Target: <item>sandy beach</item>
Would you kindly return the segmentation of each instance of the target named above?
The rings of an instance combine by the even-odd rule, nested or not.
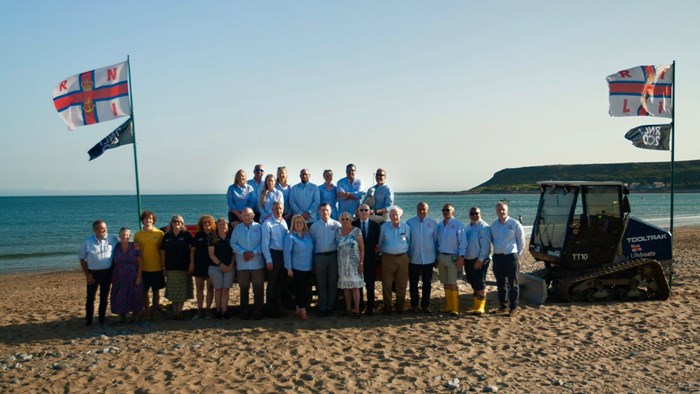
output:
[[[411,314],[366,317],[356,320],[338,315],[323,319],[312,313],[309,320],[301,323],[292,317],[245,322],[236,316],[231,320],[159,321],[120,325],[118,316],[109,316],[106,327],[84,328],[84,276],[78,271],[0,276],[0,389],[4,392],[134,392],[145,393],[178,392],[464,392],[603,393],[700,392],[700,289],[700,228],[680,228],[675,233],[675,272],[672,296],[668,301],[547,304],[537,307],[525,304],[522,313],[514,318],[489,315],[485,317]],[[471,304],[471,289],[460,281],[461,308],[465,311]],[[442,286],[435,284],[431,299],[434,310],[443,304]],[[539,267],[526,252],[521,270],[528,271]],[[496,307],[495,287],[489,287],[488,306]],[[234,285],[231,304],[238,304],[238,290]]]

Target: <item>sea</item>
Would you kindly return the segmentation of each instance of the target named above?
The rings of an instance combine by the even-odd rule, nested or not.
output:
[[[134,234],[139,228],[136,196],[119,195],[115,196],[62,196],[0,197],[0,273],[61,271],[79,268],[78,252],[81,241],[92,234],[91,225],[98,218],[107,222],[109,232],[116,235],[121,227],[130,227]],[[441,207],[446,203],[452,203],[456,209],[456,217],[464,222],[468,222],[467,213],[471,206],[481,207],[483,219],[490,223],[496,219],[494,205],[500,200],[508,200],[510,217],[521,218],[526,231],[531,231],[540,195],[534,194],[480,194],[468,195],[407,193],[395,195],[395,204],[405,209],[404,220],[414,216],[417,203],[423,201],[430,205],[429,216],[441,220]],[[225,195],[142,195],[142,209],[152,210],[158,216],[156,225],[163,226],[173,214],[182,215],[188,224],[195,224],[201,215],[210,214],[217,217],[226,217],[227,208]],[[630,194],[632,215],[663,228],[669,229],[670,205],[670,194]],[[700,193],[677,193],[674,197],[674,227],[700,225]]]

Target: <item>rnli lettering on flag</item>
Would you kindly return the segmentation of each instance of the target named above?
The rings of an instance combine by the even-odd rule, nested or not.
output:
[[[54,106],[68,126],[69,130],[73,130],[78,127],[131,115],[131,110],[129,100],[128,75],[128,65],[126,61],[112,66],[85,72],[67,78],[59,83],[53,91]]]
[[[646,65],[620,71],[607,77],[609,88],[609,115],[614,117],[625,116],[651,116],[672,118],[672,93],[673,67],[669,65]]]
[[[645,125],[634,128],[630,130],[625,134],[625,138],[631,141],[634,146],[645,149],[658,150],[669,150],[670,135],[672,131],[672,124],[666,124],[664,125]]]

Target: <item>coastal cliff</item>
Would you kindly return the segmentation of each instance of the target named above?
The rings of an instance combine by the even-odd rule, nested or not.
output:
[[[669,191],[671,179],[670,162],[655,162],[651,163],[622,163],[567,165],[552,165],[512,168],[504,169],[497,172],[487,181],[475,187],[463,192],[470,193],[519,193],[538,192],[537,182],[547,180],[621,181],[627,183],[633,191],[664,192]],[[675,161],[675,190],[681,192],[700,191],[700,160]]]

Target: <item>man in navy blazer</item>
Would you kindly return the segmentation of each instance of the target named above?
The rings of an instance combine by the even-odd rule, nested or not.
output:
[[[353,221],[353,226],[359,228],[363,232],[364,248],[364,272],[365,286],[367,291],[366,316],[372,316],[375,304],[375,292],[376,270],[378,259],[377,255],[378,251],[378,245],[380,233],[380,225],[369,219],[370,207],[366,204],[361,204],[358,209],[358,214],[359,218]],[[362,290],[360,295],[361,303],[363,303]]]

